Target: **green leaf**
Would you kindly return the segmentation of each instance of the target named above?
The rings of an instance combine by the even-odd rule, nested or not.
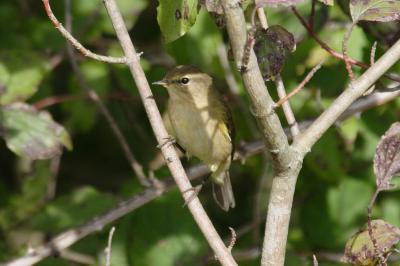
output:
[[[378,254],[375,254],[375,249],[372,241],[369,234],[367,225],[365,228],[354,235],[347,241],[345,249],[345,255],[344,260],[355,265],[375,265],[378,260],[377,255],[383,257],[387,256],[389,252],[395,244],[399,242],[400,238],[400,230],[399,228],[387,223],[383,220],[371,220],[372,232],[376,243]]]
[[[357,217],[364,214],[368,206],[369,198],[372,193],[372,189],[369,185],[364,182],[355,179],[349,178],[345,178],[337,188],[333,188],[328,191],[327,199],[328,201],[330,215],[336,222],[345,227],[349,226],[355,221]]]
[[[18,155],[26,157],[32,160],[43,159],[49,159],[61,153],[63,144],[68,150],[72,149],[72,145],[70,137],[66,130],[60,125],[54,122],[50,114],[45,111],[38,111],[31,106],[23,103],[15,103],[15,104],[4,106],[0,109],[0,116],[2,128],[2,134],[6,142],[8,148]]]
[[[356,23],[361,20],[387,22],[400,19],[400,1],[396,0],[350,0],[350,10],[353,22]]]
[[[346,121],[341,122],[339,127],[341,131],[339,131],[343,138],[346,145],[346,149],[349,151],[353,150],[354,143],[358,135],[359,131],[359,119],[355,117],[351,117],[351,118],[344,120]]]
[[[2,87],[2,93],[0,93],[0,104],[7,104],[20,101],[24,101],[33,95],[38,89],[38,87],[48,69],[46,63],[39,57],[32,53],[25,52],[7,51],[7,53],[0,54],[0,87]]]
[[[173,1],[167,0],[159,0],[159,5],[157,8],[157,20],[164,38],[167,43],[175,40],[187,33],[194,24],[198,13],[198,0],[177,0]]]

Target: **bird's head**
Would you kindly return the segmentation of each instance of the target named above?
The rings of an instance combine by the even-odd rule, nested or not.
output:
[[[198,69],[194,67],[190,66],[185,66],[181,65],[176,67],[168,72],[162,80],[152,83],[156,85],[160,85],[166,88],[171,96],[189,96],[196,97],[196,95],[207,95],[208,91],[212,84],[212,78],[207,74],[202,72]]]

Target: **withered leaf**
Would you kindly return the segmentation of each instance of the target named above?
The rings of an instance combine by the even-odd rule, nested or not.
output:
[[[269,80],[281,72],[285,61],[289,53],[295,50],[296,45],[295,44],[294,36],[284,28],[279,25],[274,25],[265,30],[263,29],[258,29],[255,34],[255,39],[254,50],[257,57],[258,63],[261,71],[265,80]]]
[[[388,131],[383,135],[377,146],[374,159],[374,172],[376,176],[376,182],[379,189],[389,189],[392,187],[391,182],[392,177],[398,175],[400,172],[400,122],[395,122],[397,123],[392,124]]]
[[[365,228],[358,232],[349,239],[346,244],[345,248],[345,252],[343,260],[354,265],[374,265],[378,259],[373,243],[371,239],[368,230],[367,225]],[[382,257],[386,257],[394,245],[399,242],[400,238],[400,230],[399,228],[388,223],[383,220],[380,219],[371,221],[372,229],[373,236],[376,241],[378,256]]]
[[[353,22],[356,23],[361,20],[387,22],[400,19],[400,0],[350,0],[350,11],[352,18]]]
[[[0,121],[2,128],[0,137],[4,137],[7,147],[17,155],[26,157],[32,160],[45,159],[51,158],[61,153],[62,145],[70,149],[72,148],[71,140],[66,130],[60,125],[53,121],[49,113],[45,111],[38,111],[30,105],[23,103],[15,103],[13,104],[0,107]]]

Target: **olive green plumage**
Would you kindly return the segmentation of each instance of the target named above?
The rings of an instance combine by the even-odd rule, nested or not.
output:
[[[155,83],[163,86],[167,88],[169,95],[169,99],[164,120],[168,133],[175,138],[177,142],[186,152],[188,156],[192,155],[198,158],[210,168],[212,182],[217,185],[214,190],[214,197],[220,207],[226,211],[235,206],[235,204],[229,174],[229,168],[231,163],[234,150],[234,130],[230,111],[218,92],[213,85],[212,78],[208,75],[191,66],[178,66],[168,72],[164,79]]]

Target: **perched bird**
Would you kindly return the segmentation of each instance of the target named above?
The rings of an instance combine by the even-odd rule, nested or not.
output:
[[[235,202],[229,175],[229,168],[232,160],[234,149],[234,131],[232,119],[230,111],[218,92],[214,87],[212,78],[207,74],[202,72],[196,68],[191,66],[177,66],[166,74],[164,79],[153,83],[164,87],[168,90],[169,98],[164,118],[164,122],[168,132],[185,151],[187,156],[195,156],[208,166],[211,172],[211,179],[213,182],[213,194],[214,198],[218,204],[223,210],[227,211],[235,206]]]

